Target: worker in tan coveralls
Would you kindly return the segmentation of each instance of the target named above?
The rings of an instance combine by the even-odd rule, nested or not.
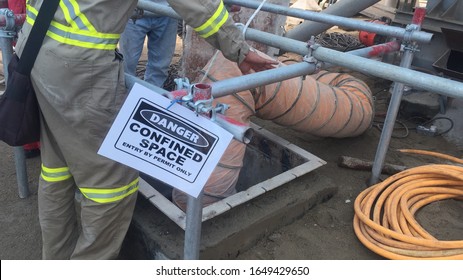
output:
[[[96,154],[110,126],[127,95],[121,57],[115,50],[120,36],[130,15],[137,4],[137,0],[62,0],[40,51],[31,74],[32,80],[43,116],[41,120],[42,168],[38,189],[39,218],[42,231],[44,259],[113,259],[117,257],[131,220],[138,188],[138,171]],[[238,63],[245,73],[251,68],[257,71],[271,68],[273,62],[262,58],[250,50],[239,31],[233,24],[221,0],[169,0],[170,5],[203,37],[214,46],[220,49],[227,58]],[[19,37],[16,50],[20,55],[43,0],[29,0],[27,8],[27,18]],[[80,220],[82,229],[79,233],[74,200],[77,187],[83,196],[80,206]]]

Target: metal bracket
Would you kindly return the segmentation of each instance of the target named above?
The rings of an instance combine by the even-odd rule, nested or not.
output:
[[[189,79],[186,77],[182,77],[184,78],[178,78],[174,79],[174,81],[176,85],[176,90],[187,89],[189,89],[191,84],[190,83]]]
[[[308,41],[307,45],[308,49],[308,53],[303,57],[303,61],[311,64],[315,65],[315,69],[314,73],[318,73],[321,69],[322,67],[322,63],[319,62],[313,55],[313,51],[317,49],[320,46],[317,42],[316,44],[315,38],[313,35],[309,41]]]
[[[16,32],[12,31],[8,31],[0,30],[0,38],[14,38],[16,34]]]
[[[421,30],[419,26],[415,24],[408,24],[405,29],[406,31],[405,36],[400,48],[400,52],[409,51],[411,51],[415,53],[420,51],[420,48],[419,48],[417,43],[411,40],[413,32]]]
[[[419,52],[420,50],[420,49],[417,44],[411,43],[406,44],[401,46],[401,51],[406,51]]]
[[[209,99],[204,100],[200,100],[194,101],[194,95],[193,91],[195,84],[190,84],[188,78],[179,78],[175,80],[177,90],[184,89],[188,89],[188,94],[182,97],[181,103],[185,106],[189,108],[198,114],[207,114],[212,113],[211,119],[214,120],[215,114],[218,113],[224,114],[229,107],[227,104],[217,103],[214,108],[213,103],[214,98],[213,97]]]
[[[412,41],[412,35],[415,31],[419,31],[420,29],[420,27],[418,25],[414,24],[408,24],[405,29],[406,32],[405,33],[403,41],[407,43]]]
[[[195,102],[190,102],[186,105],[188,105],[198,114],[209,114],[214,109],[212,104],[213,100],[213,98],[209,98],[211,99],[203,100],[199,100]]]

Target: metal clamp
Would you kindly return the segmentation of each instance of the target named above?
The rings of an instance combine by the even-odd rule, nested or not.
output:
[[[303,55],[303,61],[314,65],[315,67],[315,69],[314,73],[318,73],[320,71],[322,67],[322,63],[319,62],[313,55],[313,51],[314,51],[320,46],[317,42],[316,44],[315,38],[313,35],[310,40],[309,40],[307,44],[308,52],[304,57]]]
[[[183,89],[188,88],[188,94],[182,97],[181,102],[187,107],[191,109],[198,114],[207,115],[214,110],[212,103],[213,103],[213,99],[211,95],[211,90],[210,85],[206,84],[194,84],[190,85],[188,79],[184,79],[180,78],[175,80],[177,85],[177,89]]]
[[[401,51],[406,51],[419,52],[420,50],[420,49],[417,44],[413,43],[407,43],[409,44],[405,44],[401,45]]]
[[[5,9],[0,9],[0,17],[4,16],[5,20],[5,26],[1,28],[0,36],[10,38],[15,36],[16,34],[14,13],[11,10],[3,8]]]
[[[189,79],[186,77],[182,77],[184,78],[178,78],[174,79],[174,81],[176,85],[176,90],[189,89],[191,85]]]
[[[199,100],[195,102],[191,102],[187,105],[190,105],[194,111],[198,114],[204,114],[206,115],[213,111],[213,107],[212,102],[213,102],[213,98],[209,98],[211,99],[203,100]]]
[[[408,42],[412,41],[412,37],[414,32],[420,30],[420,27],[418,25],[414,24],[408,24],[405,29],[404,40],[402,41],[407,42]]]

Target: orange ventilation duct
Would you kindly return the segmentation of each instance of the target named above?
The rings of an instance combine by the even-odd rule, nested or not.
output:
[[[299,77],[261,87],[257,89],[245,91],[214,99],[214,101],[227,104],[231,107],[226,112],[227,116],[243,123],[249,123],[252,115],[267,120],[271,120],[276,123],[295,130],[322,137],[350,137],[360,135],[371,126],[374,114],[372,95],[370,90],[364,82],[350,75],[322,71],[316,74],[303,77]],[[235,187],[243,161],[246,145],[233,139],[232,142],[224,154],[204,188],[203,207],[236,193]],[[207,78],[202,82],[209,83],[243,75],[236,64],[231,62],[219,54],[216,59],[205,65],[206,70],[212,62]],[[185,194],[175,189],[173,195],[174,202],[185,211],[187,198]],[[279,67],[285,67],[284,63],[280,63]]]

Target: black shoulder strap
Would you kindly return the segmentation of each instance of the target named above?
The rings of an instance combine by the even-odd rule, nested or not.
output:
[[[60,0],[44,0],[42,3],[34,24],[28,38],[25,46],[22,52],[20,60],[16,70],[18,72],[26,75],[30,74],[32,68],[35,62],[38,53],[42,44],[50,23],[53,18],[59,4]]]

